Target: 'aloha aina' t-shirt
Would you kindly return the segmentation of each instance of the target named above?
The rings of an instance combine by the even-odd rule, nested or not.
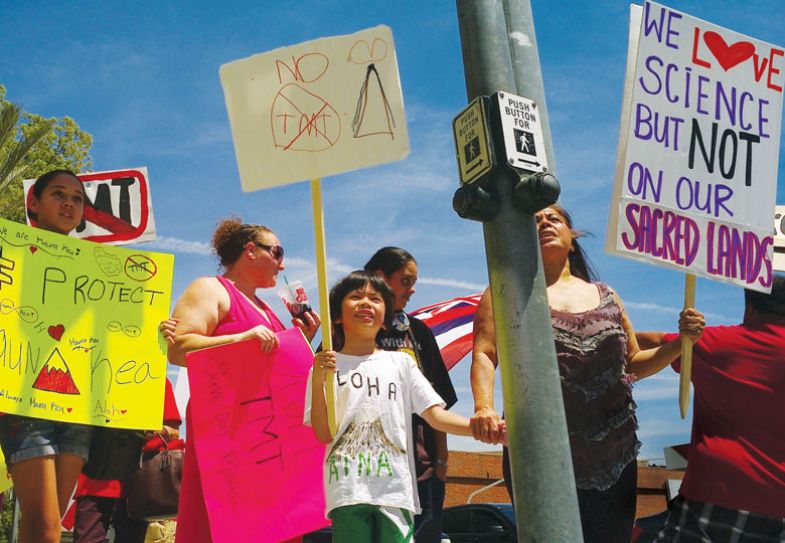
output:
[[[420,509],[416,488],[411,426],[411,413],[421,414],[434,404],[444,407],[444,402],[421,373],[410,356],[401,352],[378,351],[370,355],[360,356],[337,354],[337,372],[335,376],[336,414],[340,424],[336,435],[327,450],[324,469],[324,483],[327,512],[339,507],[357,504],[370,504],[404,509],[419,513]],[[311,417],[311,375],[309,375],[306,397],[304,420],[309,426]]]

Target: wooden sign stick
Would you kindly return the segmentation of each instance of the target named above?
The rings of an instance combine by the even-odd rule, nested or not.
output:
[[[681,418],[685,419],[687,415],[689,403],[692,363],[693,345],[693,341],[685,337],[682,337],[681,354],[681,365],[679,395],[679,403]],[[694,274],[686,273],[685,280],[684,309],[695,306],[696,277]]]
[[[329,293],[327,281],[326,254],[326,248],[324,230],[324,220],[322,203],[321,182],[320,178],[313,178],[311,182],[311,189],[317,273],[317,281],[319,293],[320,311],[323,350],[332,350],[332,341],[329,302]],[[331,377],[325,381],[326,387],[326,394],[325,398],[327,407],[328,423],[331,435],[335,436],[337,429],[335,409],[335,398],[334,381]]]

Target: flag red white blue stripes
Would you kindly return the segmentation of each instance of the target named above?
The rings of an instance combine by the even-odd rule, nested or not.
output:
[[[419,319],[429,326],[434,334],[446,366],[449,370],[471,351],[473,339],[473,320],[482,295],[478,294],[469,296],[460,297],[426,306],[410,313],[410,315]]]

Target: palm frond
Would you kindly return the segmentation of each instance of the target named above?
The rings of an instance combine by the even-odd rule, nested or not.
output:
[[[17,123],[19,122],[21,111],[21,106],[8,102],[0,102],[0,153],[2,153],[4,146],[15,139]]]
[[[21,176],[25,175],[28,168],[22,165],[22,161],[26,154],[49,133],[53,127],[53,123],[51,122],[44,122],[28,133],[24,139],[7,141],[5,145],[0,147],[0,192],[4,189],[11,183],[19,180]]]

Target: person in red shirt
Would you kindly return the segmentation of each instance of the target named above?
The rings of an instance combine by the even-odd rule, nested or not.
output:
[[[692,435],[688,453],[688,467],[678,495],[671,507],[669,517],[657,540],[665,542],[739,541],[774,542],[785,541],[785,434],[782,421],[785,410],[785,276],[774,275],[771,295],[745,290],[745,312],[742,325],[706,327],[702,339],[695,344],[693,354],[692,381],[694,388]],[[676,334],[639,333],[640,344],[662,344],[675,340]],[[680,371],[679,360],[672,365],[676,371]]]
[[[76,504],[73,543],[105,543],[110,525],[114,525],[115,533],[115,543],[144,543],[148,522],[143,520],[133,519],[128,516],[121,482],[117,480],[97,480],[81,474],[74,497]],[[163,427],[159,436],[158,432],[149,432],[147,441],[140,453],[153,453],[163,449],[162,435],[168,442],[168,449],[183,449],[184,443],[178,439],[181,419],[176,403],[171,382],[167,378],[166,383],[163,419]]]

